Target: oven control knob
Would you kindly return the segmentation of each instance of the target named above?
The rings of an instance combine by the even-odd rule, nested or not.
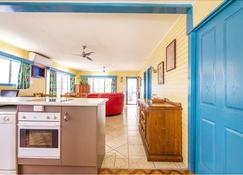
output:
[[[21,117],[24,119],[26,119],[26,116]]]
[[[6,116],[2,119],[7,122],[8,120],[9,122],[10,118]]]
[[[50,117],[48,116],[45,118],[50,119]]]
[[[54,120],[58,119],[56,118],[58,117],[54,116]]]

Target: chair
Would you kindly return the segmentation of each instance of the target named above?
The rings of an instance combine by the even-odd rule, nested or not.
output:
[[[108,116],[117,115],[123,112],[124,102],[124,94],[122,93],[90,93],[92,94],[88,94],[88,98],[106,98],[110,99],[106,102],[106,115]]]

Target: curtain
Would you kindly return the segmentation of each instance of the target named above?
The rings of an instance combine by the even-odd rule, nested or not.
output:
[[[50,78],[49,93],[51,95],[56,95],[57,93],[57,87],[56,89],[57,83],[57,75],[55,70],[50,70]]]
[[[112,78],[111,89],[112,93],[116,93],[117,91],[117,77],[115,76],[113,77]]]
[[[28,89],[30,86],[30,82],[31,70],[30,72],[31,68],[31,65],[29,63],[21,62],[21,63],[18,75],[18,80],[17,89]]]
[[[74,75],[70,75],[70,92],[74,92],[75,88],[75,76]]]

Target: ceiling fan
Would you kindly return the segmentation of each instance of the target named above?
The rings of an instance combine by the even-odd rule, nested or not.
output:
[[[90,56],[90,55],[94,53],[95,52],[85,52],[85,50],[87,47],[88,46],[84,45],[82,46],[83,50],[81,54],[75,54],[73,55],[80,56],[89,60],[89,61],[93,61],[92,57],[91,59]]]

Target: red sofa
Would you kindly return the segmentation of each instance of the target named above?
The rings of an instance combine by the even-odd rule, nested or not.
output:
[[[107,98],[110,100],[106,102],[106,114],[107,116],[120,114],[121,113],[123,112],[124,102],[124,94],[122,93],[90,93],[89,95],[88,93],[88,98]]]

